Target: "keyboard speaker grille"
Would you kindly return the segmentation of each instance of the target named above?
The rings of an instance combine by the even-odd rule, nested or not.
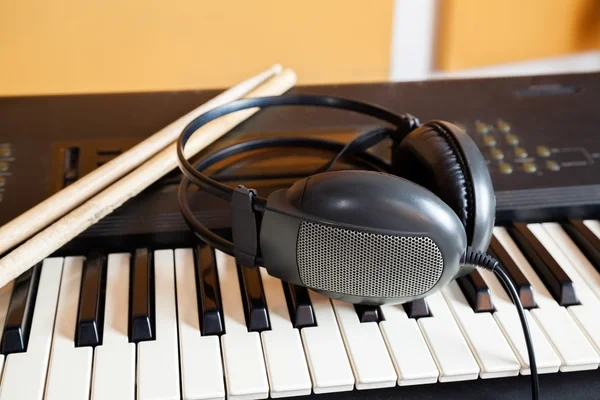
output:
[[[390,298],[422,295],[430,290],[440,278],[443,268],[443,257],[438,247],[429,237],[395,236],[369,233],[333,227],[307,221],[303,221],[300,226],[297,245],[297,261],[301,279],[305,285],[312,288],[354,296]]]

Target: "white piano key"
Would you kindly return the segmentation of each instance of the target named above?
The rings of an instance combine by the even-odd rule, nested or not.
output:
[[[600,221],[596,220],[584,220],[583,222],[596,236],[600,237]]]
[[[138,342],[137,379],[137,400],[151,399],[156,400],[180,400],[179,365],[175,290],[174,265],[173,250],[159,250],[154,252],[155,310],[156,340]]]
[[[6,316],[11,297],[14,284],[14,281],[11,281],[1,288],[0,289],[0,338],[2,337],[5,323]],[[1,377],[5,358],[4,354],[0,354],[0,375]]]
[[[384,316],[385,320],[380,322],[379,326],[391,357],[398,377],[398,385],[402,386],[424,384],[429,384],[437,382],[439,373],[434,360],[419,328],[415,319],[409,319],[402,305],[382,305],[380,308]]]
[[[225,395],[219,336],[202,336],[200,329],[193,249],[175,249],[175,265],[177,289],[177,307],[180,353],[182,392],[183,399],[188,400],[223,399]]]
[[[479,366],[473,355],[450,310],[441,292],[437,292],[427,297],[427,300],[432,316],[418,319],[418,323],[440,373],[439,382],[447,382],[477,379],[480,371]]]
[[[516,308],[508,296],[501,283],[492,271],[485,270],[481,270],[480,273],[490,290],[495,310],[493,315],[502,331],[519,360],[522,374],[530,374],[529,358],[522,328]],[[561,361],[548,340],[538,325],[537,321],[532,317],[528,310],[525,310],[532,338],[538,373],[549,373],[558,372],[561,365]]]
[[[562,238],[560,235],[562,228],[553,224],[531,224],[527,226],[544,246],[572,281],[578,298],[581,304],[575,308],[573,306],[566,308],[574,317],[576,321],[594,347],[597,357],[600,350],[600,330],[595,319],[584,318],[594,311],[597,316],[600,312],[600,301],[589,287],[593,282],[588,283],[573,265],[567,256],[567,252],[574,254],[573,248],[569,248],[570,238]],[[591,307],[590,311],[584,310]],[[585,309],[578,312],[578,309]]]
[[[337,323],[334,311],[329,298],[309,289],[309,294],[315,315],[317,326],[302,328],[301,334],[313,384],[313,390],[315,394],[350,391],[354,388],[354,377]]]
[[[261,337],[271,394],[272,398],[307,395],[311,393],[312,385],[299,331],[292,326],[282,284],[280,280],[269,275],[265,268],[260,268],[261,276],[263,284],[271,326],[271,330],[263,331]]]
[[[30,335],[26,352],[10,354],[6,357],[4,371],[0,388],[0,400],[41,400],[44,392],[53,330],[56,312],[63,262],[63,258],[48,258],[43,262],[31,326]]]
[[[357,390],[390,387],[395,386],[398,378],[378,326],[377,322],[360,322],[353,304],[337,300],[332,300],[333,306],[355,377],[355,383]]]
[[[505,228],[497,227],[494,230],[494,235],[510,255],[531,284],[538,307],[529,311],[549,340],[561,361],[560,371],[564,372],[591,369],[597,368],[599,360],[593,348],[582,331],[567,310],[559,305],[550,294],[540,279],[507,232]]]
[[[221,336],[221,341],[227,393],[229,399],[246,400],[267,398],[269,394],[269,386],[260,338],[258,332],[248,332],[244,315],[237,269],[234,258],[220,251],[215,250],[216,259],[225,325],[225,334]]]
[[[106,289],[102,345],[95,347],[93,364],[91,400],[126,400],[133,399],[135,394],[135,363],[136,351],[134,343],[129,343],[128,336],[128,315],[129,293],[130,271],[130,254],[125,253],[109,254],[107,262]]]
[[[64,261],[52,344],[45,400],[56,400],[83,399],[89,397],[93,351],[93,347],[75,347],[75,337],[77,316],[84,257],[67,257]]]
[[[475,313],[468,303],[457,282],[453,281],[441,291],[450,308],[480,367],[480,375],[481,379],[513,376],[518,375],[521,366],[493,317],[491,313]]]

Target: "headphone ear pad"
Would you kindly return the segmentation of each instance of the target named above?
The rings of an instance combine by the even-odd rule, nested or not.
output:
[[[485,252],[490,242],[495,219],[495,196],[487,165],[475,142],[458,127],[447,122],[433,121],[418,127],[392,149],[392,172],[430,190],[449,206],[457,215],[465,228],[468,245]]]

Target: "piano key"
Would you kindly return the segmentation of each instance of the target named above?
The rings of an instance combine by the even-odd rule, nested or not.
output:
[[[88,257],[84,264],[83,271],[83,276],[81,286],[81,294],[79,297],[79,309],[77,317],[76,346],[96,346],[100,344],[102,339],[102,324],[105,286],[104,285],[106,256],[99,254],[95,254]]]
[[[408,317],[414,319],[422,318],[431,316],[427,303],[425,299],[418,299],[407,303],[403,305],[405,311]]]
[[[77,313],[82,281],[82,273],[84,262],[84,257],[66,257],[64,263],[54,329],[48,375],[46,386],[45,400],[56,400],[83,399],[89,397],[93,350],[92,346],[76,347],[76,333]]]
[[[531,284],[517,266],[504,247],[500,243],[495,236],[492,236],[490,247],[492,251],[490,253],[496,258],[512,280],[517,290],[522,304],[525,309],[531,309],[536,307],[536,305]]]
[[[465,297],[469,304],[475,312],[489,312],[493,311],[493,305],[491,299],[490,292],[485,282],[481,277],[478,270],[473,270],[467,275],[457,278],[456,280]]]
[[[559,305],[530,265],[505,228],[498,227],[494,229],[494,235],[511,256],[519,268],[532,285],[534,295],[538,307],[529,311],[550,341],[561,360],[560,371],[565,372],[590,369],[595,369],[600,361],[593,347],[566,308]]]
[[[177,330],[176,302],[175,295],[174,258],[172,250],[157,250],[153,254],[154,265],[150,268],[154,270],[155,284],[155,340],[143,341],[137,344],[138,357],[137,362],[137,400],[151,399],[170,400],[180,399],[179,360]]]
[[[3,335],[3,331],[10,301],[14,285],[14,280],[8,283],[4,286],[0,288],[0,339]],[[0,376],[1,376],[5,359],[5,355],[0,353]]]
[[[177,308],[182,395],[183,399],[224,399],[225,394],[219,337],[215,335],[201,336],[196,289],[194,254],[192,249],[175,249],[175,265],[177,296]],[[203,247],[207,249],[210,253],[209,247]]]
[[[544,230],[548,240],[544,239],[546,244],[550,249],[557,261],[573,281],[582,304],[580,306],[568,308],[569,312],[573,315],[598,353],[600,354],[600,320],[598,316],[600,312],[600,276],[583,254],[558,223],[545,223],[531,228]]]
[[[104,308],[103,337],[102,343],[94,349],[91,397],[92,400],[118,400],[133,399],[135,395],[135,375],[136,345],[129,342],[128,331],[129,320],[128,307],[123,306],[129,302],[130,267],[131,255],[126,253],[108,255],[106,271],[106,292]]]
[[[501,283],[492,271],[482,270],[481,275],[490,289],[495,308],[493,315],[499,326],[520,362],[522,374],[530,374],[529,358],[522,328],[517,311],[508,294]],[[538,373],[557,373],[561,365],[561,361],[537,323],[528,310],[525,313],[530,328],[535,355]]]
[[[147,249],[138,249],[135,253],[134,262],[131,279],[130,318],[129,328],[130,330],[130,340],[135,343],[146,340],[152,340],[154,337],[154,332],[155,326],[153,300],[154,290],[154,283],[152,277],[152,256]]]
[[[309,290],[310,301],[314,310],[317,326],[302,328],[301,334],[313,385],[314,394],[350,391],[354,388],[355,380],[339,329],[330,299],[322,294]]]
[[[265,295],[260,277],[260,272],[258,268],[251,268],[238,265],[238,275],[240,279],[241,293],[247,325],[250,332],[261,332],[270,329],[269,317],[267,311]]]
[[[26,350],[30,331],[36,294],[40,275],[41,263],[21,274],[15,281],[14,286],[6,317],[2,341],[2,354],[7,355],[11,353],[23,352]]]
[[[451,282],[442,292],[474,355],[480,367],[480,372],[479,376],[483,379],[505,377],[518,375],[521,365],[494,319],[491,313],[475,313],[467,301],[460,289],[457,282]]]
[[[418,324],[439,370],[439,382],[447,382],[478,379],[480,368],[456,322],[441,292],[437,292],[427,297],[427,301],[432,316],[418,319]]]
[[[596,237],[600,237],[600,221],[596,220],[584,220],[583,222],[585,226],[593,232],[596,236]]]
[[[316,321],[314,311],[312,306],[307,288],[302,286],[298,286],[287,282],[283,282],[284,291],[289,307],[290,316],[294,327],[299,329],[316,325]]]
[[[379,307],[375,306],[366,305],[360,304],[355,304],[354,307],[359,319],[360,323],[369,322],[375,322],[379,323],[381,319],[380,311]]]
[[[47,258],[42,263],[30,334],[26,352],[9,354],[6,358],[2,380],[0,384],[0,400],[41,400],[44,393],[49,357],[58,299],[63,262],[63,258]]]
[[[334,309],[355,377],[355,385],[357,389],[366,389],[390,387],[395,386],[398,378],[377,323],[361,323],[354,309],[353,304],[337,300],[332,300]]]
[[[266,297],[271,324],[271,330],[262,331],[261,335],[268,378],[269,378],[270,394],[272,398],[306,395],[311,393],[312,385],[299,331],[292,326],[281,280],[268,275],[266,269],[261,267],[260,272]]]
[[[209,246],[203,245],[196,248],[196,285],[198,293],[200,316],[200,327],[203,336],[212,335],[220,335],[224,333],[223,314],[219,289],[217,282],[217,273],[215,257],[213,252]]]
[[[566,306],[575,305],[579,303],[573,283],[566,273],[562,269],[538,239],[528,228],[528,226],[522,223],[518,223],[508,230],[531,265],[536,271],[556,300],[562,306]]]
[[[438,379],[439,373],[434,360],[419,328],[416,320],[408,317],[402,305],[382,305],[381,310],[385,320],[381,321],[379,326],[391,357],[398,377],[398,385],[403,386],[435,383]]]
[[[575,243],[598,272],[600,272],[600,237],[595,234],[582,220],[576,219],[570,219],[568,223],[563,224],[563,228]]]
[[[242,399],[246,400],[267,398],[269,394],[269,386],[259,332],[249,332],[246,324],[240,289],[237,266],[234,258],[216,249],[215,253],[225,324],[225,334],[221,336],[222,355],[228,398],[233,400]]]

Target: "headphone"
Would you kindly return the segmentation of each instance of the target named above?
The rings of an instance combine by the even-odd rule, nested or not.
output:
[[[442,121],[432,121],[422,124],[410,114],[397,114],[375,105],[334,97],[307,95],[284,95],[239,100],[214,108],[192,121],[183,131],[177,143],[178,164],[184,175],[178,193],[181,211],[189,227],[203,242],[235,257],[237,263],[248,267],[263,266],[269,274],[287,282],[307,287],[331,297],[354,303],[377,305],[388,303],[403,303],[428,296],[475,268],[465,255],[488,250],[495,218],[495,196],[489,172],[483,156],[474,141],[456,125]],[[238,143],[209,155],[194,167],[184,156],[185,145],[196,130],[211,121],[229,113],[256,107],[265,108],[275,106],[311,106],[341,109],[363,114],[385,122],[388,126],[366,132],[347,144],[320,139],[300,138],[270,138]],[[324,169],[297,181],[290,188],[273,191],[267,198],[260,197],[256,191],[241,185],[233,188],[208,177],[201,171],[226,158],[253,150],[273,147],[300,147],[321,149],[338,155]],[[190,209],[186,194],[191,183],[231,203],[233,242],[212,232],[196,219]],[[392,141],[391,164],[365,151],[387,137]],[[372,170],[329,170],[340,157],[352,157]]]

